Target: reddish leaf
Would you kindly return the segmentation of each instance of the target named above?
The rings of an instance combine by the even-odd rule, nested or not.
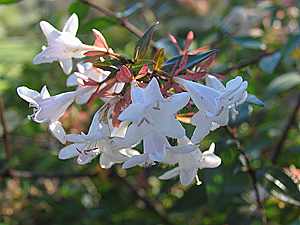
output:
[[[88,108],[90,107],[95,99],[96,98],[95,93],[93,94],[92,95],[89,99],[86,104]]]
[[[204,46],[206,47],[202,47],[195,50],[189,52],[188,54],[192,55],[193,54],[198,54],[199,53],[210,49],[210,46]]]
[[[164,96],[167,92],[171,84],[171,79],[167,81],[163,88],[161,88],[161,91]]]
[[[182,53],[182,51],[179,46],[176,39],[175,38],[172,34],[168,33],[168,35],[171,41],[176,47],[180,54]]]
[[[101,92],[106,92],[113,87],[113,85],[117,82],[116,78],[113,78],[109,80],[108,81],[106,85],[107,86],[105,86],[100,90],[98,91]]]
[[[147,75],[149,68],[148,64],[145,65],[141,68],[139,72],[135,78],[135,79],[139,79],[145,76],[146,75]]]
[[[185,54],[188,50],[190,46],[191,45],[194,38],[194,33],[191,31],[190,30],[187,36],[186,41],[183,52]]]
[[[206,70],[212,63],[215,58],[216,54],[215,52],[214,54],[209,57],[205,62],[200,69],[201,70]]]
[[[181,87],[176,83],[174,82],[172,82],[175,93],[181,93],[182,91]]]
[[[120,72],[119,70],[116,74],[116,77],[119,82],[125,83],[129,83],[133,78],[133,77],[130,71],[127,67],[123,65],[120,70]]]
[[[109,50],[109,48],[104,37],[103,36],[98,30],[94,29],[92,29],[93,32],[96,38],[94,45],[95,46],[102,48],[105,48],[108,52]]]
[[[125,93],[121,101],[120,108],[120,112],[122,112],[129,106],[131,102],[131,98],[130,91],[132,89],[128,88]]]
[[[204,77],[207,73],[206,71],[201,71],[199,72],[190,74],[180,75],[179,77],[184,79],[189,80],[195,81]]]
[[[120,122],[122,121],[118,120],[118,116],[120,115],[121,111],[121,101],[118,101],[115,105],[114,110],[112,116],[112,121],[113,127],[117,127],[117,129],[120,125]]]
[[[184,68],[186,65],[188,61],[188,54],[185,54],[182,58],[180,62],[180,64],[178,68],[175,72],[175,74],[178,74],[183,68],[184,70]]]
[[[107,52],[101,51],[89,51],[85,53],[84,54],[84,55],[89,56],[104,56],[108,54]]]
[[[190,120],[192,119],[189,117],[183,117],[178,115],[174,117],[177,117],[175,118],[184,123],[191,124]]]
[[[174,67],[173,67],[171,72],[170,75],[174,75],[174,71],[177,66],[178,62],[178,59],[174,65]]]

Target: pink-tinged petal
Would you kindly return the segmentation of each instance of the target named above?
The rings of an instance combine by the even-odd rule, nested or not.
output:
[[[68,32],[72,34],[74,36],[76,35],[78,28],[78,23],[79,23],[77,15],[74,12],[69,18],[65,24],[62,30],[62,32]]]
[[[61,123],[58,121],[57,121],[53,123],[49,123],[49,129],[53,135],[55,137],[63,144],[67,143],[66,142],[66,134],[63,128]]]
[[[146,108],[145,109],[145,105],[138,103],[132,103],[119,115],[118,119],[123,121],[127,120],[132,121],[139,121],[142,116]]]
[[[70,74],[72,70],[73,65],[72,60],[71,58],[64,58],[66,59],[62,59],[58,60],[65,74]]]
[[[166,180],[171,179],[179,175],[180,173],[180,169],[181,168],[177,167],[173,169],[169,171],[168,171],[162,175],[158,177],[158,178],[162,180]]]
[[[140,155],[137,155],[133,156],[126,162],[122,165],[122,169],[127,169],[138,165],[142,163],[143,162],[148,159],[148,154],[144,154]]]
[[[198,124],[193,133],[193,135],[191,139],[192,143],[196,143],[194,144],[201,142],[210,132],[211,125],[212,121],[211,121],[210,117],[206,117],[200,122]]]
[[[75,157],[79,155],[79,153],[77,149],[82,149],[84,146],[84,144],[72,144],[70,145],[69,145],[61,149],[58,156],[59,159],[67,159]]]

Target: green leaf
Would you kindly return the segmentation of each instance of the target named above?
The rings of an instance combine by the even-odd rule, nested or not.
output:
[[[156,70],[161,68],[164,62],[164,48],[162,48],[158,51],[157,51],[153,59],[156,63],[154,69]]]
[[[80,33],[84,33],[91,32],[92,29],[102,30],[110,26],[119,24],[118,20],[114,18],[110,17],[100,17],[102,18],[97,18],[86,23],[81,25],[78,32]]]
[[[81,3],[83,2],[76,1],[70,5],[68,11],[71,16],[72,13],[76,13],[79,19],[79,21],[83,21],[86,18],[90,11],[90,6],[87,4]]]
[[[286,91],[300,84],[300,74],[297,72],[290,72],[277,77],[273,80],[269,84],[266,88],[265,92],[263,96],[263,99],[266,99],[272,97],[276,94]]]
[[[246,103],[254,104],[260,106],[260,107],[264,107],[264,104],[260,99],[256,98],[258,97],[252,94],[248,94],[246,99],[245,102]]]
[[[236,127],[240,125],[246,121],[252,113],[253,109],[252,106],[246,103],[244,103],[242,104],[237,106],[235,109],[238,113],[237,114],[232,110],[229,111],[229,120],[228,125],[232,127]]]
[[[253,184],[251,178],[247,172],[240,171],[240,172],[233,176],[230,180],[228,184],[225,188],[224,191],[226,194],[233,195],[238,195],[252,188],[253,188]]]
[[[267,190],[273,195],[279,199],[285,202],[287,202],[295,205],[300,206],[300,194],[299,190],[297,186],[289,176],[284,173],[283,169],[277,166],[271,166],[267,167],[263,167],[257,171],[257,174],[256,174],[258,182]]]
[[[202,61],[206,59],[210,56],[218,51],[219,50],[214,49],[207,52],[199,54],[191,55],[188,56],[188,61],[186,65],[183,69],[184,70],[189,68],[190,69],[197,64]],[[163,67],[162,65],[161,70],[163,70],[166,72],[171,72],[176,62],[176,61],[180,62],[183,56],[184,55],[181,55],[174,57],[164,62]],[[177,68],[176,66],[175,70],[179,67],[179,63],[178,62]]]
[[[284,58],[285,57],[289,56],[292,51],[300,44],[300,34],[296,34],[298,35],[291,35],[289,38],[289,39],[285,45],[282,50],[282,54]]]
[[[23,0],[0,0],[0,4],[10,4],[15,3]]]
[[[212,168],[204,169],[206,191],[208,196],[208,201],[212,209],[219,198],[228,182],[232,176],[236,167],[238,160],[239,151],[235,142],[230,139],[220,139],[216,144],[215,154],[220,156],[222,160],[222,164],[219,167],[211,169]]]
[[[138,41],[136,45],[134,50],[133,57],[134,61],[137,61],[145,57],[146,53],[147,53],[148,49],[153,33],[155,26],[159,23],[157,22],[154,24],[149,28],[148,29]]]
[[[270,74],[273,73],[274,69],[275,69],[281,58],[282,54],[280,51],[278,51],[271,55],[264,56],[259,62],[259,68],[266,72]]]
[[[231,42],[236,44],[244,48],[252,49],[265,50],[266,48],[266,44],[262,42],[262,40],[258,38],[248,37],[242,37],[238,38],[231,38],[230,40]]]

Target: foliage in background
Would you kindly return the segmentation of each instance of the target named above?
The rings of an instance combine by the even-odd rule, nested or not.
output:
[[[8,161],[3,126],[0,131],[2,138],[0,156],[1,173],[0,206],[0,222],[4,224],[217,224],[288,224],[295,225],[299,223],[300,199],[298,182],[300,163],[299,109],[300,101],[300,65],[299,0],[268,1],[235,0],[209,1],[165,1],[147,0],[142,4],[137,1],[91,1],[114,11],[112,15],[106,14],[89,5],[74,1],[65,2],[29,0],[9,5],[0,5],[0,79],[0,90],[5,107],[5,117],[12,144],[12,154]],[[139,37],[124,26],[127,20],[142,32],[159,20],[153,36],[156,48],[165,47],[165,52],[170,58],[179,54],[167,35],[167,31],[176,37],[179,45],[183,48],[186,35],[192,29],[196,35],[191,50],[207,45],[220,50],[209,72],[223,74],[229,79],[239,75],[249,82],[248,92],[257,96],[264,102],[264,107],[246,104],[240,107],[238,116],[232,115],[229,129],[220,129],[205,138],[201,143],[201,149],[207,149],[212,142],[216,142],[216,151],[224,163],[219,168],[199,171],[203,184],[184,187],[175,179],[167,182],[156,179],[165,171],[156,167],[144,169],[134,168],[126,171],[117,166],[109,170],[102,170],[96,161],[84,166],[78,166],[74,160],[60,161],[56,157],[62,147],[47,131],[45,126],[28,121],[24,116],[32,110],[15,94],[16,87],[23,85],[38,90],[46,83],[56,95],[64,90],[66,78],[58,64],[43,64],[35,66],[31,62],[45,41],[38,25],[39,20],[46,20],[59,29],[73,12],[77,13],[80,21],[79,36],[83,42],[92,44],[94,38],[89,30],[96,28],[104,34],[109,46],[114,46],[114,51],[130,57]],[[87,131],[91,116],[98,108],[74,105],[63,115],[62,122],[70,134]],[[258,203],[254,191],[252,174],[256,175],[258,189],[263,207]],[[259,104],[254,96],[249,102]],[[146,53],[154,57],[155,49]],[[188,136],[193,132],[187,126]],[[261,213],[266,217],[268,221],[263,221]],[[0,1],[4,4],[11,1]]]

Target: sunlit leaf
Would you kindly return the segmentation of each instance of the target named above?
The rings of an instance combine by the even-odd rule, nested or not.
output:
[[[264,56],[259,62],[259,67],[264,71],[270,74],[273,73],[274,70],[279,62],[281,58],[282,54],[280,51],[278,51],[271,55]]]
[[[70,15],[73,13],[76,13],[78,17],[80,22],[84,20],[86,18],[90,11],[90,6],[89,4],[85,4],[81,2],[77,1],[74,2],[70,5],[68,10]]]
[[[148,29],[138,41],[135,47],[133,55],[134,61],[137,61],[145,57],[146,53],[147,53],[154,30],[155,26],[159,23],[157,22],[154,24],[149,28]]]
[[[188,61],[186,65],[183,69],[183,70],[189,68],[189,69],[191,68],[200,62],[206,59],[210,56],[218,51],[218,50],[215,49],[201,54],[189,55],[188,57]],[[174,57],[166,61],[165,62],[161,68],[161,70],[163,70],[167,72],[171,72],[177,60],[178,61],[180,62],[183,56],[181,55],[178,56]],[[179,66],[178,64],[176,68],[180,67]]]
[[[264,187],[273,195],[279,199],[285,202],[287,202],[295,205],[300,206],[300,194],[299,190],[297,186],[292,180],[289,176],[284,173],[283,169],[277,166],[271,166],[267,167],[263,167],[257,171],[257,178],[259,183]]]
[[[286,91],[300,84],[300,74],[297,72],[290,72],[277,77],[273,80],[269,84],[266,88],[265,92],[263,96],[263,99],[266,99],[271,97],[275,95],[276,94]]]

